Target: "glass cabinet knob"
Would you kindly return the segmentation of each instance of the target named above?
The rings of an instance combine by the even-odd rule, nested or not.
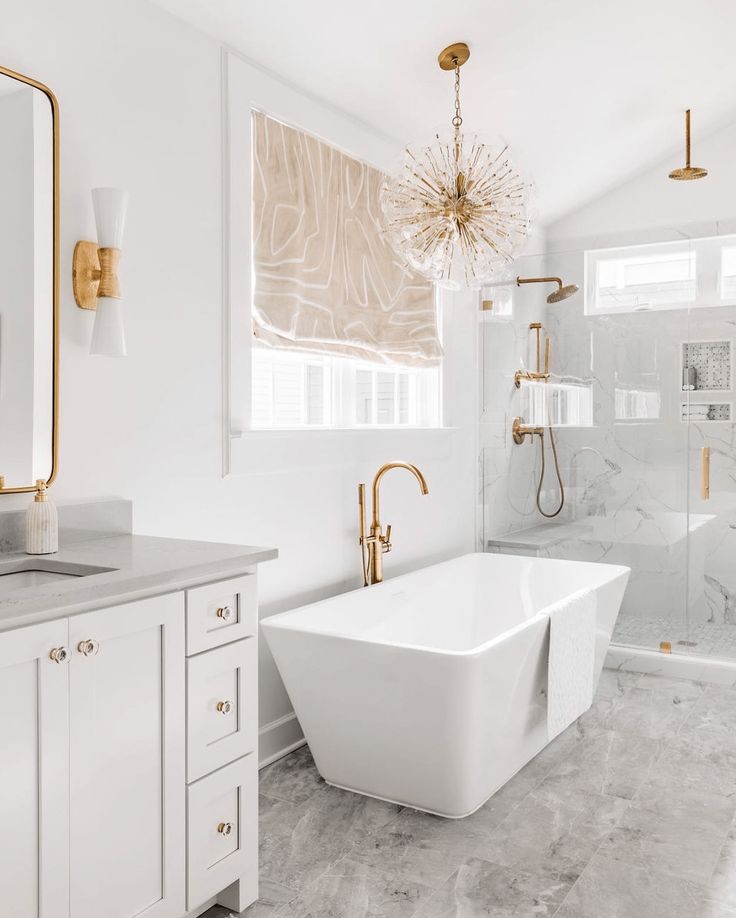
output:
[[[228,822],[221,822],[218,826],[217,830],[221,835],[228,836],[232,833],[233,829],[232,823]]]
[[[89,639],[88,639],[80,642],[78,646],[78,652],[86,656],[89,656],[97,654],[99,647],[99,642]]]
[[[58,647],[52,649],[49,654],[50,659],[56,663],[59,664],[66,662],[68,659],[69,654],[67,648],[63,647]]]
[[[216,706],[217,711],[223,714],[229,714],[232,709],[232,702],[228,700],[223,701],[219,701]]]
[[[225,621],[229,621],[232,617],[232,609],[228,606],[224,606],[217,609],[216,614],[219,618]]]

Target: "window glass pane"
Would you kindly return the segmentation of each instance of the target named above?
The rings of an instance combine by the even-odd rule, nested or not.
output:
[[[395,423],[395,396],[396,372],[379,372],[377,375],[377,412],[376,423],[379,425],[391,425]]]
[[[409,376],[405,373],[400,373],[398,379],[398,423],[402,425],[411,423],[410,419],[409,404]]]
[[[356,373],[356,423],[361,424],[373,424],[373,377],[374,375],[372,371],[358,370]]]
[[[683,305],[694,301],[696,293],[696,254],[688,248],[675,252],[657,250],[646,254],[632,254],[598,260],[596,266],[596,308],[600,310],[633,310],[640,308]]]
[[[321,366],[310,364],[306,367],[306,424],[325,425],[325,369]]]
[[[723,246],[722,252],[721,265],[721,298],[729,300],[736,299],[736,245]]]
[[[252,427],[257,428],[276,428],[384,426],[440,425],[439,406],[440,368],[398,370],[373,368],[368,364],[346,358],[325,358],[255,346],[252,352]]]

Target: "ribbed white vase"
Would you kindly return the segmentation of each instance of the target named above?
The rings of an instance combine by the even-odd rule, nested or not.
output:
[[[58,517],[55,505],[49,499],[34,500],[27,510],[26,521],[26,554],[48,554],[58,551]]]

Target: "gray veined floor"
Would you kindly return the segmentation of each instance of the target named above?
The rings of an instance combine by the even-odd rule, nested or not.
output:
[[[261,772],[261,901],[243,913],[248,918],[478,918],[486,916],[585,918],[736,918],[736,690],[653,676],[604,671],[594,706],[475,814],[460,821],[445,820],[328,787],[319,777],[305,747]],[[216,906],[206,918],[223,918],[231,913]]]

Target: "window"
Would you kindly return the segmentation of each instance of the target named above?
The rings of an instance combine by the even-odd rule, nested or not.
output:
[[[440,426],[440,368],[398,368],[384,367],[352,359],[309,355],[257,346],[253,348],[252,426],[257,429],[291,428],[432,427]]]
[[[680,309],[694,307],[731,305],[736,303],[736,235],[596,250],[585,251],[585,310],[587,315],[650,310]]]
[[[431,282],[402,265],[386,239],[380,219],[380,191],[385,177],[380,170],[313,135],[255,109],[251,117],[253,154],[252,189],[252,384],[251,427],[261,429],[285,428],[440,427],[441,346],[437,292]]]

